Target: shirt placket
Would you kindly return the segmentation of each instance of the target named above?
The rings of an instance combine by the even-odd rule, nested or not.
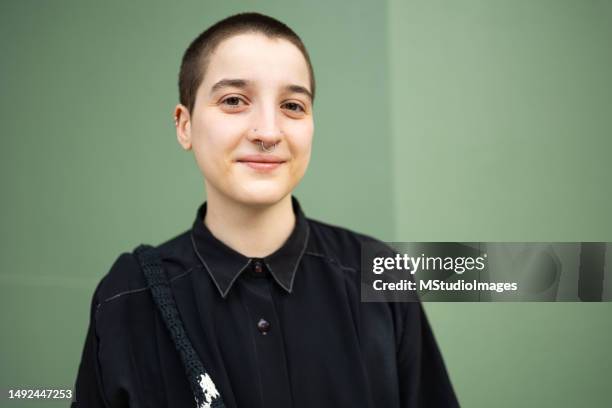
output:
[[[247,312],[248,331],[252,336],[257,367],[260,392],[263,407],[292,407],[292,402],[285,350],[281,328],[273,299],[273,281],[262,259],[254,258],[251,262],[249,273],[240,280],[243,303]]]

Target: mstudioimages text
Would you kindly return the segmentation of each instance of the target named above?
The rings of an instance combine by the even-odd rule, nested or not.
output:
[[[372,272],[375,274],[380,274],[386,271],[399,270],[407,271],[413,274],[420,270],[429,271],[453,271],[459,275],[467,271],[475,270],[482,271],[486,266],[485,262],[487,257],[486,253],[481,256],[475,257],[453,257],[425,256],[425,254],[415,257],[399,253],[392,257],[377,257],[373,258],[373,265]]]
[[[519,288],[516,282],[479,282],[475,280],[471,281],[460,280],[452,282],[447,282],[442,280],[432,279],[430,280],[422,280],[418,282],[419,290],[422,291],[494,291],[500,293],[507,291],[515,291]],[[395,282],[385,282],[381,280],[375,280],[372,285],[375,291],[415,291],[418,283],[405,279]]]

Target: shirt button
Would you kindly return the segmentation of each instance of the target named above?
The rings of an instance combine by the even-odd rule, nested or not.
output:
[[[262,318],[258,321],[257,326],[258,329],[262,335],[266,335],[269,332],[270,328],[270,323],[266,320]]]
[[[263,268],[261,262],[259,261],[255,261],[254,266],[254,270],[256,273],[260,273],[263,272]]]

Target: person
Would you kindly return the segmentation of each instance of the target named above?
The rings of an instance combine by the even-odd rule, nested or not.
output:
[[[209,377],[213,396],[222,398],[225,407],[255,408],[260,407],[452,407],[459,406],[442,358],[421,303],[360,302],[360,244],[375,241],[373,237],[306,217],[293,191],[306,172],[310,159],[314,125],[315,78],[309,55],[298,35],[282,22],[260,13],[240,13],[219,21],[194,39],[184,54],[179,75],[180,102],[174,111],[177,139],[182,148],[193,153],[204,180],[207,199],[198,206],[192,227],[154,248],[158,252],[185,332]],[[194,407],[194,398],[179,352],[159,314],[134,252],[122,252],[96,288],[92,298],[90,321],[76,380],[74,407]],[[199,407],[216,406],[209,399]]]

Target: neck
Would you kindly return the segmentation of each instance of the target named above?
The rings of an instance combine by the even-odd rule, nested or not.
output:
[[[234,250],[248,257],[264,257],[271,254],[283,245],[293,230],[296,221],[292,206],[290,193],[278,202],[270,205],[257,206],[240,203],[232,200],[220,194],[209,194],[207,198],[206,211],[204,222],[206,226],[216,238]]]

